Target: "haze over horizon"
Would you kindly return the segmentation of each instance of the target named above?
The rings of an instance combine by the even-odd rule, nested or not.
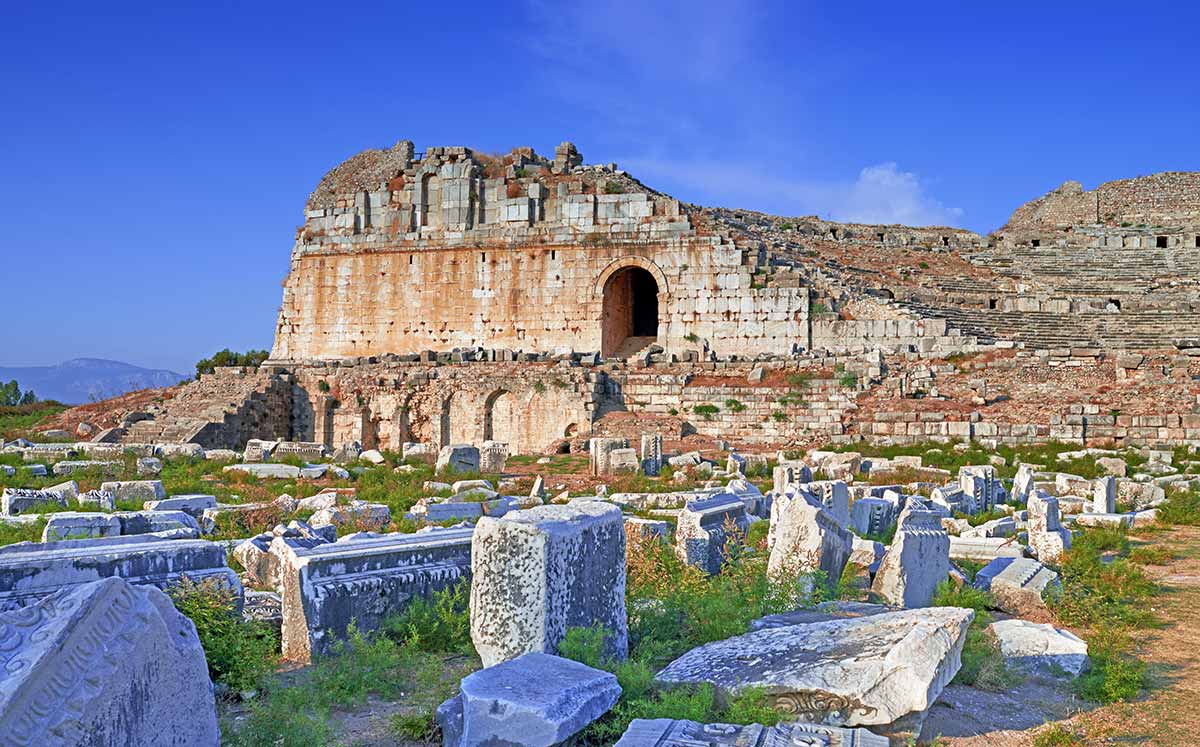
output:
[[[12,113],[0,123],[7,149],[0,194],[16,211],[0,244],[8,273],[4,307],[19,320],[0,332],[0,366],[36,366],[90,356],[189,374],[197,360],[221,349],[269,348],[295,228],[303,221],[303,202],[323,174],[352,153],[410,138],[417,146],[464,145],[492,153],[528,145],[547,156],[562,139],[575,142],[588,163],[614,161],[650,186],[690,202],[851,221],[957,225],[984,233],[1001,225],[1015,207],[1073,179],[1092,189],[1102,182],[1168,170],[1200,170],[1194,127],[1200,110],[1200,73],[1193,54],[1196,7],[1154,2],[1113,10],[1024,3],[995,6],[862,4],[838,8],[790,3],[602,1],[578,7],[529,0],[504,7],[489,3],[344,10],[317,3],[98,6],[80,3],[13,7],[0,34]]]

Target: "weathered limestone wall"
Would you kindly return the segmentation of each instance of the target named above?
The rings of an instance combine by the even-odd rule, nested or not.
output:
[[[1200,172],[1165,172],[1148,176],[1107,182],[1092,191],[1085,191],[1079,182],[1069,181],[1044,196],[1023,205],[1012,214],[1006,228],[1041,226],[1047,227],[1101,223],[1122,224],[1173,225],[1183,223],[1195,223],[1200,199]]]

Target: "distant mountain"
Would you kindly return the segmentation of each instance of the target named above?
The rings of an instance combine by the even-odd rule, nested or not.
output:
[[[80,404],[115,396],[139,389],[173,386],[188,377],[172,371],[148,369],[112,360],[81,358],[67,361],[53,366],[0,367],[0,383],[16,379],[22,390],[32,390],[40,400],[56,400],[69,404]]]

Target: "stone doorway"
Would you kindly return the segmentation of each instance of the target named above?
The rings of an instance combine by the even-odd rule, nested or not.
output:
[[[603,301],[601,353],[604,357],[629,357],[655,342],[658,337],[659,313],[659,287],[655,278],[648,270],[635,266],[620,269],[608,279],[604,287]]]

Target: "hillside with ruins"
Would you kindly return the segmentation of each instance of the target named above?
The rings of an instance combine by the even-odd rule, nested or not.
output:
[[[294,241],[271,351],[223,352],[198,364],[196,380],[74,407],[30,401],[0,411],[0,745],[492,747],[910,747],[1076,747],[1119,743],[1181,745],[1195,728],[1200,477],[1200,174],[1166,173],[1106,183],[1089,192],[1073,181],[1017,208],[1003,227],[986,236],[955,228],[855,224],[684,203],[611,164],[588,165],[570,141],[546,158],[525,147],[501,155],[405,142],[352,156],[327,173],[310,194]]]
[[[218,369],[148,408],[109,412],[103,440],[113,442],[193,441],[206,447],[239,449],[253,437],[397,450],[408,440],[438,444],[502,440],[517,454],[581,448],[592,433],[618,434],[649,420],[687,439],[722,438],[737,446],[797,446],[879,437],[897,443],[935,438],[984,438],[1010,444],[1049,439],[1091,444],[1174,446],[1200,440],[1200,195],[1196,173],[1167,173],[1107,183],[1088,193],[1072,181],[1016,209],[1005,226],[985,237],[962,229],[848,224],[683,203],[645,185],[615,164],[587,165],[573,143],[561,143],[551,159],[524,147],[499,155],[401,141],[389,149],[362,151],[330,170],[310,194],[295,238],[270,360],[258,370]]]

